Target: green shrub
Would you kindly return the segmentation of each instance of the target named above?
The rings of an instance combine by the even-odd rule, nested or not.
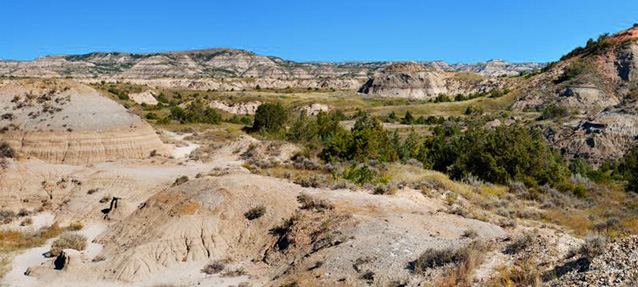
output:
[[[423,162],[424,166],[450,174],[454,178],[462,178],[472,174],[485,181],[505,184],[510,181],[521,181],[531,186],[547,184],[554,185],[564,182],[569,173],[560,156],[548,147],[542,134],[537,130],[531,130],[518,125],[512,125],[488,129],[472,126],[464,133],[459,132],[458,127],[436,128],[433,135],[427,138],[419,159]]]
[[[248,220],[252,220],[257,219],[261,217],[265,214],[266,210],[266,209],[264,205],[260,205],[258,206],[253,208],[246,212],[244,215]]]
[[[150,113],[146,114],[145,118],[151,120],[156,120],[160,119],[158,115],[154,113]]]
[[[563,73],[559,79],[558,78],[557,83],[564,82],[570,80],[571,80],[582,74],[585,69],[585,65],[579,61],[573,61],[564,69]]]
[[[216,124],[220,124],[222,119],[221,115],[214,109],[210,108],[204,100],[200,99],[196,99],[191,102],[186,109],[182,109],[181,107],[177,106],[171,107],[171,118],[177,120],[178,120],[182,123],[201,123]]]
[[[286,139],[292,142],[303,143],[316,142],[318,135],[318,131],[317,122],[309,119],[305,112],[302,112],[286,133]]]
[[[445,94],[441,94],[443,93],[439,94],[438,94],[436,98],[434,100],[435,103],[446,102],[451,102],[452,100],[450,97]]]
[[[171,118],[172,117],[168,116],[157,120],[157,124],[166,125],[166,124],[170,124],[171,120]]]
[[[365,183],[373,182],[375,178],[376,174],[374,171],[370,170],[368,166],[364,164],[358,166],[354,165],[347,169],[343,173],[343,178],[353,183],[361,185]]]
[[[402,124],[406,124],[410,125],[414,123],[415,119],[409,111],[407,111],[404,117],[401,121]]]
[[[554,105],[555,104],[550,104],[542,110],[542,113],[538,120],[541,120],[554,119],[566,117],[570,115],[569,111],[566,107]]]
[[[579,198],[583,198],[587,197],[587,191],[585,187],[581,185],[578,185],[574,187],[573,192],[574,195]]]
[[[392,142],[389,134],[382,126],[378,120],[365,114],[358,115],[358,117],[351,131],[348,132],[342,129],[336,129],[334,134],[327,143],[320,156],[326,161],[347,160],[354,160],[359,162],[363,162],[369,160],[377,160],[383,162],[391,162],[397,159],[396,147],[392,147]]]
[[[627,181],[627,189],[631,191],[638,192],[638,145],[635,145],[624,157],[624,174]]]

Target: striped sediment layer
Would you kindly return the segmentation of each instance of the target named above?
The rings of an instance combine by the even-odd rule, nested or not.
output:
[[[129,158],[148,158],[153,151],[160,153],[165,153],[164,146],[150,126],[140,126],[132,129],[93,131],[13,131],[0,135],[0,141],[8,142],[17,151],[19,158],[37,158],[51,163],[78,164],[94,163]]]
[[[117,102],[101,95],[91,87],[69,80],[16,80],[0,85],[0,140],[9,143],[17,152],[19,158],[36,158],[52,163],[83,164],[124,159],[148,158],[153,152],[166,155],[166,149],[152,127],[138,116],[129,112]]]

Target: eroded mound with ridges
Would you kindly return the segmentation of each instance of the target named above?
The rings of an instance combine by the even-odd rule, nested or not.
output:
[[[20,158],[36,158],[55,163],[80,164],[127,158],[146,158],[154,151],[164,153],[165,149],[152,127],[117,103],[101,95],[94,89],[70,80],[19,80],[6,82],[0,88],[0,140],[9,143],[17,152]]]

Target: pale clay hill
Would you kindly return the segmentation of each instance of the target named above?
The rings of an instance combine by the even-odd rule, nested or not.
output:
[[[397,98],[422,99],[430,99],[442,94],[454,96],[458,94],[466,95],[480,93],[485,93],[506,87],[507,80],[498,78],[485,78],[479,79],[458,77],[457,74],[440,72],[425,66],[414,63],[397,63],[378,70],[358,89],[360,93],[384,97]]]
[[[78,164],[104,161],[127,158],[146,158],[152,153],[166,153],[165,149],[152,127],[137,116],[130,113],[119,104],[102,96],[94,89],[70,80],[26,80],[22,81],[4,81],[0,89],[0,124],[3,130],[0,134],[0,141],[6,142],[17,151],[20,158],[32,157],[55,163]]]

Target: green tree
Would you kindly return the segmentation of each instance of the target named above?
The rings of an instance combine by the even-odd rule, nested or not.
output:
[[[393,123],[397,121],[398,119],[398,118],[395,112],[393,111],[391,111],[388,115],[388,121]]]
[[[624,173],[628,183],[627,189],[631,191],[638,192],[638,145],[636,145],[625,155],[624,160]]]
[[[487,129],[476,127],[471,127],[464,133],[459,133],[457,129],[441,128],[435,129],[435,135],[425,140],[424,151],[427,155],[421,157],[425,165],[440,171],[447,172],[453,177],[457,178],[471,174],[489,182],[506,183],[511,180],[522,181],[531,185],[545,184],[556,185],[561,184],[569,173],[560,156],[549,148],[539,131],[532,130],[516,125],[502,126],[495,129]]]
[[[257,108],[253,124],[253,130],[258,131],[266,131],[275,132],[280,131],[283,127],[288,118],[288,113],[286,109],[279,103],[264,103]]]
[[[178,106],[174,106],[170,109],[172,119],[178,120],[182,123],[201,123],[216,124],[220,124],[222,119],[221,115],[214,109],[210,108],[204,100],[200,99],[195,99],[190,103],[186,109],[182,109],[182,108]]]
[[[316,116],[317,129],[318,129],[317,133],[322,143],[327,143],[339,130],[343,130],[339,122],[345,118],[342,112],[338,111],[332,111],[328,113],[321,111]]]
[[[415,120],[412,114],[408,111],[407,111],[404,117],[401,121],[402,124],[413,124]]]
[[[400,158],[405,161],[412,158],[417,159],[419,156],[421,146],[421,142],[417,133],[412,128],[410,132],[401,146]]]
[[[392,143],[392,139],[389,134],[382,126],[380,122],[375,118],[371,117],[365,113],[360,113],[350,133],[342,129],[337,129],[335,134],[326,144],[320,156],[325,160],[329,161],[344,160],[354,160],[360,162],[364,162],[370,160],[377,160],[383,162],[391,162],[397,160],[397,152],[396,148]]]
[[[312,142],[316,140],[318,135],[318,130],[316,122],[309,119],[304,110],[300,114],[300,115],[292,125],[288,131],[286,137],[289,141],[296,142],[303,142],[307,143]]]

